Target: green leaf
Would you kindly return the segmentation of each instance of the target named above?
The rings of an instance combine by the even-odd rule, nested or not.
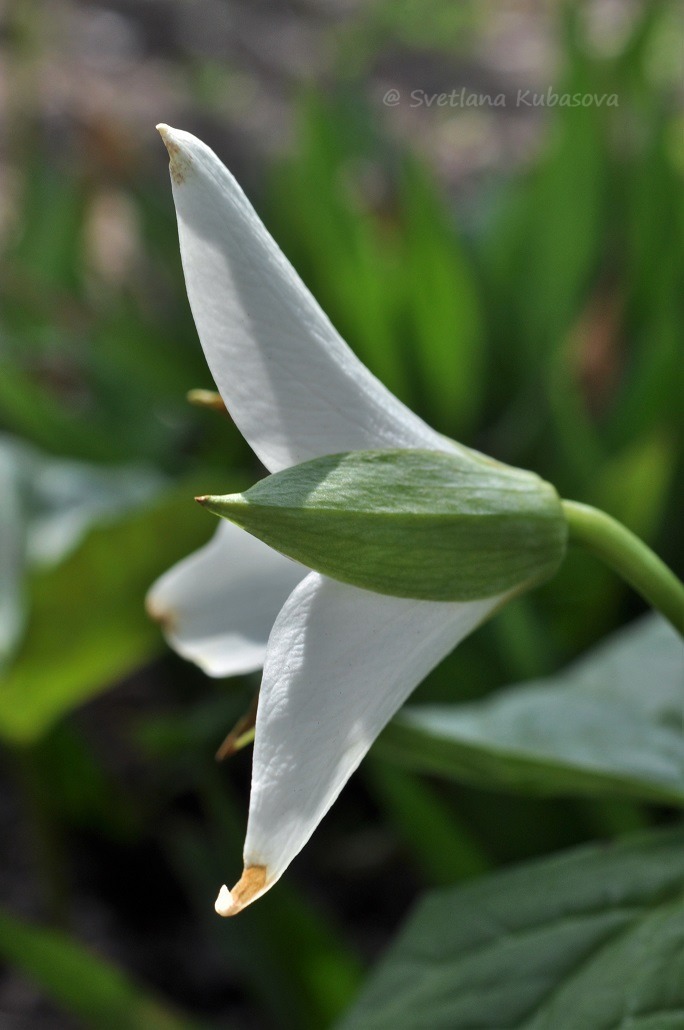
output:
[[[24,628],[26,616],[26,602],[24,586],[26,530],[22,515],[22,499],[15,462],[0,444],[0,669],[18,643]]]
[[[15,482],[22,504],[15,516],[25,527],[27,560],[32,567],[48,567],[62,560],[75,549],[92,526],[116,522],[124,513],[151,501],[165,483],[163,476],[151,465],[133,464],[110,466],[56,457],[34,447],[17,437],[0,433],[0,456],[5,466],[13,470]]]
[[[557,341],[569,324],[598,260],[601,235],[604,230],[607,162],[606,128],[615,110],[594,104],[590,107],[557,108],[551,128],[547,154],[533,173],[524,199],[526,220],[523,233],[516,241],[524,258],[516,270],[516,285],[520,286],[518,301],[526,338],[540,356],[550,351],[550,341]],[[611,88],[600,68],[581,47],[568,48],[568,67],[555,92],[574,94],[610,94]]]
[[[640,537],[649,540],[657,531],[676,469],[676,441],[663,433],[644,434],[633,443],[619,452],[597,469],[594,491],[597,496],[598,506],[610,513]]]
[[[191,505],[192,485],[184,485],[115,525],[95,529],[69,558],[57,566],[32,578],[31,615],[27,632],[16,659],[0,683],[0,735],[24,743],[38,738],[65,712],[102,691],[152,657],[163,645],[158,627],[145,615],[144,596],[154,579],[193,548],[206,541],[208,527]],[[174,526],[173,535],[167,532],[169,524]]]
[[[341,1026],[345,1030],[442,1030],[514,1027],[519,1030],[596,1030],[621,1026],[633,1030],[674,1030],[684,1025],[684,832],[651,833],[618,844],[589,847],[507,871],[463,887],[430,893],[421,903]]]
[[[3,346],[0,350],[0,421],[14,432],[23,436],[49,451],[69,454],[79,458],[104,461],[123,456],[118,441],[111,433],[107,434],[100,418],[89,418],[87,434],[83,430],[83,418],[68,410],[67,405],[51,394],[17,363],[8,359]]]
[[[684,805],[684,733],[682,699],[683,646],[675,631],[659,616],[649,615],[619,632],[559,675],[506,689],[482,702],[472,704],[405,709],[379,740],[380,753],[410,767],[486,787],[547,795],[612,795]]]
[[[415,345],[414,358],[431,415],[430,422],[443,432],[459,435],[470,429],[481,406],[484,381],[483,371],[487,352],[479,301],[473,272],[457,236],[451,229],[448,210],[433,182],[416,162],[407,162],[401,196],[404,221],[405,251],[400,262],[404,277],[402,294],[406,310],[405,318],[410,327]]]
[[[55,1002],[88,1026],[107,1030],[188,1030],[196,1024],[169,1009],[159,1000],[148,994],[115,967],[90,952],[66,934],[44,927],[28,924],[0,911],[0,957],[18,967],[39,985]]]
[[[37,146],[28,152],[28,160],[23,169],[21,215],[22,232],[10,252],[11,261],[40,289],[55,287],[76,291],[82,284],[84,265],[82,251],[84,225],[87,214],[88,193],[83,180],[77,174],[58,171]]]
[[[49,567],[58,563],[74,550],[93,526],[115,522],[125,512],[135,508],[159,493],[164,480],[155,469],[143,465],[105,466],[52,456],[11,435],[0,433],[0,666],[4,667],[18,647],[25,628],[29,609],[27,579],[29,570]]]
[[[501,465],[462,447],[452,453],[417,450],[352,452],[318,458],[267,477],[242,495],[198,498],[209,510],[229,519],[288,556],[336,579],[383,594],[441,601],[465,601],[488,597],[547,579],[557,570],[565,550],[566,525],[555,490],[532,473]]]

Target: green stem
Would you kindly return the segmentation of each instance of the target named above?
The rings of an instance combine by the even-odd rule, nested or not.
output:
[[[684,637],[684,585],[648,546],[619,522],[601,510],[577,502],[562,500],[562,506],[569,525],[569,540],[580,543],[590,550],[616,572],[646,600],[666,617],[680,634]]]

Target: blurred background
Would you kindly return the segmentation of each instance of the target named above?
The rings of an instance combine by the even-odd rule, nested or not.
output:
[[[0,4],[0,957],[0,1018],[3,1028],[150,1027],[320,1028],[330,1026],[353,997],[421,889],[475,876],[515,861],[659,820],[659,812],[621,801],[535,800],[417,775],[394,763],[379,744],[277,889],[233,922],[213,915],[216,887],[239,871],[249,785],[250,749],[217,766],[213,753],[252,698],[259,678],[212,681],[170,652],[142,609],[146,588],[166,567],[208,539],[216,524],[191,498],[242,488],[263,473],[229,419],[186,402],[188,388],[211,387],[184,293],[165,151],[153,127],[161,120],[201,136],[236,174],[271,231],[356,353],[394,392],[438,429],[509,463],[535,469],[567,496],[604,507],[681,568],[681,411],[683,86],[681,8],[670,2],[474,3],[445,0],[102,0],[6,0]],[[638,599],[590,558],[574,553],[554,582],[510,606],[453,654],[418,690],[416,700],[476,699],[503,685],[548,674],[643,609]]]

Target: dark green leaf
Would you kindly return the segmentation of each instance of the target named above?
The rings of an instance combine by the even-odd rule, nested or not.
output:
[[[684,711],[682,703],[684,676],[684,647],[676,634],[661,617],[649,616],[618,633],[560,675],[507,689],[480,703],[406,709],[379,739],[383,754],[411,767],[488,787],[554,795],[617,795],[684,805]]]
[[[341,1027],[345,1030],[456,1030],[504,1030],[604,1030],[625,1026],[637,1030],[675,1030],[684,1026],[684,833],[648,834],[617,845],[594,846],[527,865],[460,888],[432,893],[421,903]]]

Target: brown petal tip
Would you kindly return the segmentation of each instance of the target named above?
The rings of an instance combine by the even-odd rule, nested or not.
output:
[[[266,887],[266,879],[267,871],[265,866],[254,865],[245,868],[243,875],[231,891],[224,885],[222,886],[215,903],[215,910],[221,917],[231,917],[237,914],[263,893]]]
[[[159,607],[157,602],[148,595],[145,600],[145,608],[148,615],[153,621],[157,622],[165,633],[171,633],[175,630],[176,620],[175,613],[167,609],[163,609]]]
[[[163,123],[159,123],[156,127],[168,151],[170,162],[170,172],[174,184],[179,185],[184,182],[192,165],[192,160],[187,152],[182,150],[174,138],[173,134],[174,130],[169,126]]]

